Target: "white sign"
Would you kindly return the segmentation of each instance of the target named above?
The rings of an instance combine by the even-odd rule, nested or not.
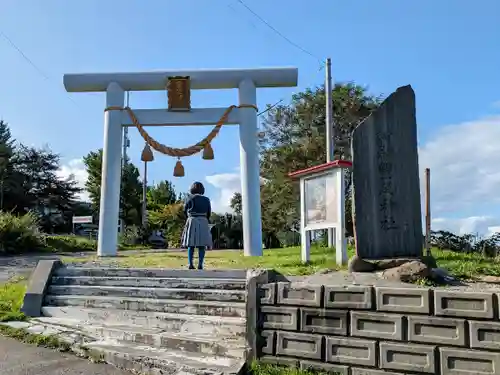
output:
[[[93,217],[91,216],[73,216],[72,221],[73,224],[83,224],[92,223],[93,221]]]
[[[304,179],[304,185],[305,211],[306,227],[312,224],[329,223],[338,223],[337,200],[337,189],[336,185],[337,175],[333,173],[330,173],[325,175]]]

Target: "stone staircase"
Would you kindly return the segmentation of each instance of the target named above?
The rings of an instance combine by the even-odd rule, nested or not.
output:
[[[241,370],[247,353],[246,334],[246,271],[209,271],[187,270],[104,268],[88,268],[63,266],[55,269],[45,294],[41,317],[33,319],[38,324],[50,329],[78,334],[79,339],[78,348],[118,367],[145,374],[236,374]]]

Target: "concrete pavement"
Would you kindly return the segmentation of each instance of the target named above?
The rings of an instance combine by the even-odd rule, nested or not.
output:
[[[6,337],[0,336],[0,374],[5,375],[131,375],[131,373],[116,368],[110,365],[90,363],[87,359],[79,358],[70,353],[62,353],[54,350],[28,345]]]

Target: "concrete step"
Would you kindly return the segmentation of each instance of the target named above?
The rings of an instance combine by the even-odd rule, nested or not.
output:
[[[166,269],[115,268],[104,268],[100,267],[92,268],[73,266],[64,266],[57,269],[53,276],[66,276],[105,277],[123,277],[146,278],[174,278],[183,279],[194,278],[198,279],[202,278],[209,279],[233,279],[246,280],[246,270],[206,270]]]
[[[228,302],[244,302],[246,295],[245,291],[207,289],[191,289],[147,288],[137,287],[133,288],[129,287],[101,286],[86,286],[72,285],[68,286],[60,285],[51,285],[48,290],[48,294],[58,295],[100,296],[129,297],[141,298],[195,300],[219,301]]]
[[[160,329],[147,330],[141,327],[89,325],[80,327],[85,331],[97,339],[116,342],[126,345],[131,343],[132,346],[141,345],[145,345],[158,348],[167,348],[187,352],[243,359],[245,354],[245,342],[243,338],[214,337],[196,332],[186,333],[175,333],[165,332]]]
[[[43,318],[37,318],[43,321],[64,323],[69,318],[73,321],[69,325],[83,322],[88,325],[98,324],[105,325],[137,326],[147,329],[160,329],[172,333],[197,332],[201,334],[210,335],[214,337],[224,336],[229,337],[244,337],[246,333],[246,319],[238,317],[226,317],[203,315],[175,314],[150,311],[142,311],[99,309],[91,309],[76,307],[59,307],[47,306],[42,308]]]
[[[246,304],[241,302],[198,301],[165,299],[134,298],[126,297],[90,296],[58,295],[52,295],[50,294],[45,297],[45,306],[81,306],[87,308],[110,309],[115,309],[141,311],[153,311],[178,314],[206,315],[235,317],[246,317]]]
[[[42,326],[56,330],[71,331],[75,332],[94,341],[105,341],[123,344],[132,346],[143,345],[159,348],[169,348],[175,350],[236,358],[244,358],[246,345],[244,337],[215,336],[207,332],[206,333],[195,331],[178,333],[168,332],[162,329],[147,329],[143,327],[136,326],[92,324],[72,319],[67,319],[45,318],[35,318],[34,321]]]
[[[131,371],[148,375],[219,375],[223,374],[232,375],[238,374],[243,366],[243,361],[236,359],[226,357],[202,355],[197,353],[189,353],[167,349],[161,349],[143,346],[134,347],[134,348],[121,345],[114,345],[107,342],[87,344],[86,348],[92,352],[97,354],[107,362],[113,364],[118,367]]]
[[[218,278],[214,279],[198,278],[189,278],[185,279],[173,278],[154,278],[132,277],[100,277],[78,276],[57,276],[52,278],[52,285],[70,285],[93,286],[111,286],[134,287],[155,287],[174,288],[197,289],[211,289],[234,290],[245,290],[246,284],[245,280],[241,279],[230,279]]]

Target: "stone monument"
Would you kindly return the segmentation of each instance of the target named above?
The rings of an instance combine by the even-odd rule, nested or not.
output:
[[[386,99],[377,110],[355,128],[352,138],[354,201],[353,207],[354,211],[355,229],[356,255],[350,262],[350,271],[372,271],[404,266],[420,274],[425,273],[427,268],[422,261],[423,245],[417,141],[417,131],[415,101],[415,94],[410,85],[399,88]],[[400,272],[400,268],[392,270]]]

